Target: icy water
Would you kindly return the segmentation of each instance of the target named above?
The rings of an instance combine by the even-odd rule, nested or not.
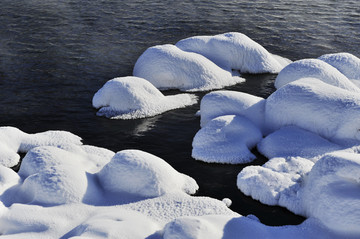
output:
[[[243,195],[236,187],[236,176],[244,166],[209,164],[198,162],[191,158],[191,140],[199,129],[199,119],[193,115],[199,109],[199,105],[168,112],[152,118],[128,121],[118,121],[97,117],[91,105],[92,96],[106,81],[115,77],[131,75],[134,63],[143,51],[149,47],[157,44],[174,43],[189,36],[215,34],[233,31],[242,32],[262,45],[271,52],[293,59],[317,57],[325,53],[348,52],[360,57],[360,2],[356,0],[272,1],[191,1],[87,0],[1,0],[0,17],[0,126],[12,125],[26,132],[32,133],[53,129],[70,131],[82,137],[84,143],[103,147],[116,151],[131,148],[141,149],[163,158],[178,170],[195,178],[200,187],[199,195],[211,196],[220,199],[227,197],[233,200],[232,209],[244,215],[255,214],[264,223],[270,225],[296,224],[302,222],[303,218],[296,216],[282,208],[265,206]],[[266,97],[274,91],[273,82],[276,75],[246,75],[247,83],[227,88]],[[259,155],[254,164],[262,164],[266,160]],[[198,93],[201,98],[206,93]],[[165,94],[178,93],[174,91]]]

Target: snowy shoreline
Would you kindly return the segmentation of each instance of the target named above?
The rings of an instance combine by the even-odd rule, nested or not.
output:
[[[250,150],[255,147],[270,160],[263,165],[245,167],[236,178],[239,190],[264,204],[282,206],[297,214],[308,217],[302,224],[294,226],[271,227],[263,224],[253,215],[243,216],[230,210],[231,199],[220,200],[193,196],[199,188],[194,179],[176,170],[163,159],[139,150],[123,150],[115,153],[107,149],[83,144],[80,137],[65,131],[50,131],[34,134],[28,134],[14,127],[0,127],[0,235],[6,238],[178,238],[235,238],[239,236],[249,238],[259,237],[282,238],[357,238],[360,234],[360,199],[359,182],[360,165],[359,146],[360,108],[359,83],[360,59],[348,53],[329,54],[316,59],[309,59],[292,62],[284,58],[270,54],[260,45],[240,33],[228,33],[215,36],[202,36],[185,39],[174,45],[167,45],[150,48],[141,56],[134,68],[134,76],[117,78],[109,81],[94,95],[93,106],[100,109],[98,115],[118,119],[129,119],[149,117],[174,109],[193,104],[198,100],[192,94],[181,94],[174,96],[164,96],[158,89],[179,89],[185,91],[197,91],[219,89],[242,81],[240,73],[279,73],[275,82],[277,90],[266,99],[239,92],[223,91],[212,92],[202,97],[200,106],[201,128],[193,139],[193,157],[198,160],[216,163],[250,163],[255,157]],[[19,153],[26,153],[18,173],[8,168],[17,164],[20,158]],[[229,50],[235,54],[234,58],[226,58]]]

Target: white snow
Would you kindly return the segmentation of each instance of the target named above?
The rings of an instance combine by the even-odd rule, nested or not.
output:
[[[17,165],[20,159],[20,155],[17,153],[25,153],[35,147],[48,145],[51,146],[58,146],[73,144],[77,145],[81,145],[81,138],[75,135],[65,131],[48,131],[40,133],[32,134],[28,134],[16,128],[12,127],[0,127],[0,165],[7,167],[11,167]]]
[[[193,145],[192,157],[199,160],[207,162],[226,163],[233,164],[250,162],[256,158],[250,151],[262,138],[262,133],[252,122],[243,116],[235,115],[228,115],[224,116],[221,116],[214,119],[209,122],[202,128],[198,131],[193,140],[192,147]]]
[[[245,93],[233,91],[221,91],[217,91],[206,94],[202,99],[200,104],[201,124],[202,128],[211,120],[219,116],[230,115],[239,115],[243,116],[247,118],[263,132],[267,131],[266,130],[265,125],[265,101],[263,98],[255,96]]]
[[[113,192],[124,192],[146,197],[157,197],[170,192],[178,191],[193,194],[198,190],[198,186],[195,181],[195,180],[186,175],[179,173],[168,164],[160,158],[145,152],[137,150],[124,150],[117,153],[107,165],[97,174],[101,185],[107,190]]]
[[[144,79],[137,77],[132,77],[121,77],[110,80],[104,84],[104,86],[95,93],[92,103],[95,108],[100,108],[97,115],[115,119],[132,119],[149,117],[154,116],[173,109],[182,108],[189,105],[195,104],[197,100],[196,96],[188,94],[182,94],[165,96],[149,82]]]
[[[323,61],[329,64],[337,69],[344,75],[354,83],[358,86],[360,85],[359,80],[360,82],[360,59],[352,54],[343,52],[343,53],[326,54],[319,57],[318,59]]]
[[[237,84],[246,81],[242,78],[237,76],[232,76],[231,72],[223,70],[210,60],[201,55],[194,53],[184,51],[173,45],[168,44],[149,47],[138,59],[133,70],[133,75],[147,80],[153,84],[156,88],[163,89],[179,89],[183,91],[204,91],[222,88],[226,86]]]
[[[87,145],[66,144],[62,145],[34,147],[26,154],[18,174],[4,166],[0,166],[0,235],[5,238],[181,238],[214,238],[233,239],[239,235],[249,238],[259,237],[282,238],[312,238],[315,234],[317,238],[340,238],[344,236],[356,238],[358,234],[356,225],[359,221],[357,215],[357,193],[355,189],[359,183],[358,178],[351,175],[358,175],[359,162],[357,156],[346,161],[327,165],[334,166],[326,175],[331,175],[326,179],[319,179],[323,172],[319,170],[310,173],[309,179],[315,178],[304,185],[304,195],[310,197],[306,190],[312,187],[321,190],[325,182],[340,182],[338,190],[342,190],[341,185],[347,182],[346,201],[321,214],[318,208],[313,209],[314,205],[306,206],[310,211],[310,219],[297,226],[273,227],[265,226],[252,216],[245,217],[233,212],[228,207],[232,201],[226,198],[222,201],[206,197],[189,196],[199,188],[194,179],[178,172],[160,158],[140,150],[123,150],[116,154],[105,149]],[[278,174],[287,172],[295,178],[296,174],[303,175],[305,171],[309,171],[310,166],[301,172],[297,168],[301,161],[281,161],[268,166],[268,170],[278,170]],[[326,215],[338,215],[339,219],[348,216],[350,210],[356,212],[353,216],[334,226],[336,221],[325,222],[326,228],[322,224]],[[324,196],[331,199],[331,203],[338,203],[338,194],[332,195],[329,190]],[[338,209],[348,202],[352,205],[347,212]],[[246,119],[240,116],[227,116],[226,118]],[[328,205],[319,198],[319,205]],[[266,180],[267,184],[271,183],[271,177]],[[14,137],[20,131],[14,130]],[[262,188],[267,191],[265,182]]]
[[[185,51],[198,53],[206,57],[214,62],[221,67],[229,71],[234,70],[238,70],[242,73],[277,73],[281,71],[281,69],[291,62],[290,60],[269,53],[265,48],[242,33],[232,32],[211,36],[196,36],[181,40],[175,45]]]
[[[303,129],[299,128],[295,126],[288,126],[280,129],[269,135],[260,142],[257,146],[258,151],[262,154],[268,158],[283,157],[301,157],[305,158],[310,159],[314,158],[313,161],[321,157],[326,153],[337,151],[344,148],[323,138],[316,134]]]
[[[305,183],[301,192],[304,210],[304,214],[309,217],[313,217],[319,219],[322,223],[328,227],[343,233],[347,233],[355,235],[360,235],[360,177],[360,155],[340,152],[325,156],[316,163],[306,179]]]
[[[318,79],[312,78],[304,78],[285,85],[270,95],[266,101],[265,114],[267,125],[274,131],[288,125],[294,125],[319,135],[327,139],[341,142],[350,141],[359,142],[360,138],[360,95],[325,83]]]
[[[275,87],[278,89],[285,85],[289,83],[297,80],[301,78],[315,78],[320,80],[328,84],[357,93],[360,93],[360,89],[353,83],[344,75],[334,67],[321,60],[317,59],[302,59],[289,64],[284,69],[280,71],[275,81]]]

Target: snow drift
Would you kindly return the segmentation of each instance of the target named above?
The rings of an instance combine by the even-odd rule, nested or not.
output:
[[[277,73],[281,71],[281,69],[291,62],[290,60],[271,54],[263,47],[242,33],[231,32],[212,36],[195,36],[179,41],[176,46],[185,51],[198,53],[206,57],[214,62],[221,67],[229,71],[234,70],[238,70],[242,73]]]
[[[304,78],[287,84],[276,91],[266,100],[266,106],[265,115],[268,126],[274,131],[288,125],[294,125],[319,135],[327,139],[344,142],[349,141],[359,142],[360,138],[360,97],[358,93],[348,91],[325,83],[318,79],[312,78]]]
[[[221,116],[214,119],[207,123],[203,128],[198,131],[193,140],[192,147],[193,145],[192,157],[198,160],[207,162],[228,163],[232,164],[241,163],[246,163],[250,162],[256,158],[250,151],[262,138],[262,133],[251,121],[244,117],[232,115],[228,115],[224,116]]]
[[[138,59],[133,70],[133,75],[147,80],[153,84],[156,88],[163,89],[179,89],[183,91],[203,91],[222,88],[226,86],[233,85],[239,83],[244,82],[244,79],[237,76],[233,76],[230,72],[224,70],[208,59],[201,55],[194,53],[184,51],[173,45],[168,44],[166,45],[161,45],[148,48]]]
[[[358,93],[360,93],[360,89],[355,85],[344,75],[332,66],[321,60],[317,59],[303,59],[291,63],[282,70],[278,75],[275,81],[275,87],[278,89],[285,85],[289,83],[297,80],[301,78],[315,78],[320,80],[328,84],[347,90]]]
[[[182,94],[167,96],[165,96],[149,82],[144,79],[137,77],[122,77],[113,79],[105,83],[103,87],[97,91],[93,98],[92,104],[96,108],[100,108],[97,115],[115,119],[132,119],[149,117],[154,116],[173,109],[180,108],[190,105],[195,104],[197,100],[196,96],[188,94]]]

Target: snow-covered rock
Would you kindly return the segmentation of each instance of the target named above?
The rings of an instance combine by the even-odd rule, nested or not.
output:
[[[133,70],[133,75],[147,80],[153,84],[156,88],[163,89],[179,89],[183,91],[203,91],[222,88],[226,86],[237,84],[245,81],[244,79],[237,76],[233,76],[230,72],[224,70],[205,57],[196,53],[186,52],[173,45],[168,44],[166,45],[161,45],[148,48],[138,59]]]
[[[132,77],[121,77],[110,80],[104,84],[104,86],[96,92],[93,98],[92,103],[95,108],[100,108],[97,115],[115,119],[132,119],[149,117],[157,115],[170,110],[184,107],[190,105],[195,104],[197,100],[196,96],[188,94],[182,94],[165,96],[147,80],[137,77]]]
[[[319,57],[318,59],[323,61],[329,64],[337,69],[344,75],[349,79],[353,81],[357,86],[359,86],[360,76],[360,59],[357,57],[349,53],[337,53],[333,54],[326,54]]]
[[[294,62],[286,66],[278,75],[275,81],[275,87],[278,89],[285,85],[289,83],[297,80],[301,78],[315,78],[320,80],[328,84],[347,90],[358,93],[360,93],[360,89],[353,83],[344,75],[334,67],[323,61],[318,59],[303,59]]]
[[[65,145],[82,145],[81,138],[69,132],[63,131],[49,131],[33,134],[28,134],[14,127],[0,127],[0,164],[7,167],[11,167],[16,165],[19,161],[20,157],[17,152],[23,153],[27,152],[33,148],[40,146],[52,146],[59,147]]]
[[[325,138],[339,142],[351,141],[360,142],[360,94],[346,90],[327,84],[320,80],[315,78],[304,78],[285,85],[270,95],[266,101],[265,113],[267,125],[274,131],[288,125],[294,125],[319,135]]]
[[[329,228],[343,233],[347,233],[355,235],[360,235],[360,177],[360,156],[357,154],[339,152],[325,156],[316,163],[306,179],[301,193],[304,210],[304,214],[309,217],[317,218],[325,225]]]
[[[124,192],[146,197],[156,197],[171,192],[185,192],[189,194],[193,194],[198,190],[198,186],[193,178],[178,172],[162,159],[151,154],[138,150],[124,150],[117,153],[107,165],[98,173],[98,177],[101,184],[106,190],[113,192]]]
[[[266,131],[265,124],[265,99],[245,93],[233,91],[217,91],[206,94],[202,99],[200,105],[201,123],[202,128],[211,120],[217,117],[227,115],[238,115],[243,116],[247,118],[263,132]]]
[[[211,36],[196,36],[181,40],[175,45],[185,51],[198,53],[206,57],[214,62],[221,67],[229,71],[234,70],[238,70],[243,73],[277,73],[281,71],[281,69],[291,62],[290,60],[271,54],[263,47],[242,33],[232,32]]]
[[[221,116],[214,119],[209,122],[202,128],[198,131],[193,140],[192,147],[193,145],[192,157],[198,160],[207,162],[226,163],[234,164],[241,163],[249,163],[257,157],[249,151],[262,139],[262,133],[252,122],[243,116],[235,115],[227,115],[225,116]]]
[[[260,142],[257,146],[258,151],[265,156],[270,159],[276,157],[301,157],[309,159],[313,158],[317,159],[321,157],[325,154],[330,152],[337,151],[344,148],[327,140],[314,133],[307,131],[295,126],[287,126],[269,135]]]

